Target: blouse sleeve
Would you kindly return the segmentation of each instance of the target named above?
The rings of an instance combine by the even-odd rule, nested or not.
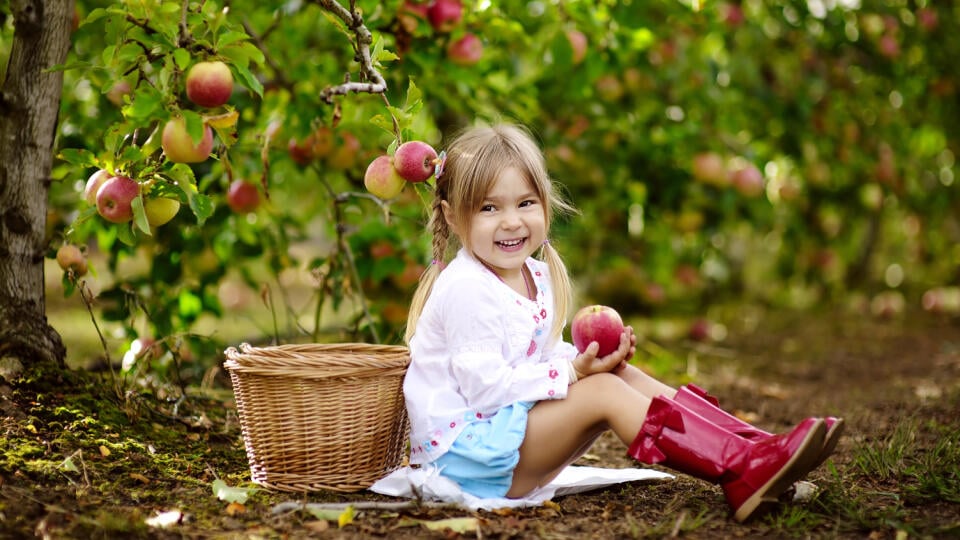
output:
[[[456,294],[448,294],[444,300],[443,311],[446,339],[450,349],[452,370],[460,391],[470,406],[482,411],[495,410],[514,402],[564,398],[567,390],[567,377],[564,365],[548,359],[511,362],[504,356],[510,330],[503,299],[484,282],[467,282],[451,288]]]

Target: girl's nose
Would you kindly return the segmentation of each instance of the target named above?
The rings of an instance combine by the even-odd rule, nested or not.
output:
[[[522,221],[518,213],[511,210],[509,210],[504,213],[501,221],[501,225],[503,228],[510,229],[516,228],[522,225]]]

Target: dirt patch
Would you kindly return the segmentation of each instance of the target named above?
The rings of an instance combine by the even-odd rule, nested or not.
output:
[[[428,531],[421,522],[471,517],[484,538],[576,538],[813,536],[846,538],[945,537],[960,535],[960,480],[954,464],[937,464],[938,457],[957,457],[944,443],[960,431],[960,327],[956,322],[918,314],[898,320],[877,320],[845,313],[770,313],[744,309],[727,318],[728,338],[719,344],[673,343],[665,346],[685,363],[665,376],[676,384],[692,378],[721,399],[721,404],[764,429],[781,432],[809,414],[844,416],[848,426],[833,458],[809,477],[820,489],[812,502],[785,504],[779,511],[743,525],[730,520],[719,488],[682,475],[669,482],[627,484],[585,494],[563,497],[541,507],[493,512],[424,507],[395,510],[359,510],[344,527],[304,511],[273,513],[276,504],[291,501],[309,502],[395,501],[372,493],[313,493],[303,496],[259,490],[240,506],[215,498],[211,485],[219,478],[231,486],[249,486],[249,474],[229,387],[205,391],[181,403],[164,402],[149,394],[118,397],[102,377],[50,376],[0,392],[6,412],[14,405],[21,415],[6,414],[0,424],[0,537],[98,538],[371,537],[412,538],[457,536],[449,531]],[[635,467],[618,441],[605,434],[580,464],[609,467]],[[146,519],[171,510],[183,512],[180,521],[166,529],[146,526]]]

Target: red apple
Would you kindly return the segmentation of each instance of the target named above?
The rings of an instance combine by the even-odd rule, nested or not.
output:
[[[85,275],[88,269],[86,260],[81,250],[77,246],[70,244],[64,244],[58,250],[56,254],[56,260],[59,266],[65,271],[71,271],[78,277]]]
[[[460,0],[436,0],[428,6],[427,16],[430,22],[435,31],[442,32],[449,32],[462,20],[463,10]]]
[[[916,17],[919,24],[925,31],[932,31],[936,29],[939,23],[938,20],[938,14],[933,8],[925,7],[917,10]]]
[[[881,54],[887,58],[894,59],[900,55],[900,45],[896,36],[888,33],[882,36],[879,41],[879,49]]]
[[[390,199],[396,197],[402,190],[406,183],[394,166],[391,157],[387,155],[381,155],[374,159],[367,167],[364,177],[364,184],[367,190],[372,194],[382,199]]]
[[[582,353],[588,347],[590,343],[596,341],[600,346],[596,357],[603,357],[613,352],[619,347],[621,335],[625,330],[621,317],[613,308],[601,305],[592,305],[581,308],[574,316],[571,325],[571,334],[574,346]]]
[[[703,183],[721,186],[726,185],[729,179],[725,163],[723,157],[714,152],[701,152],[694,156],[692,164],[692,172],[695,179]]]
[[[302,141],[298,141],[295,137],[291,138],[288,143],[288,154],[293,161],[299,165],[304,166],[309,165],[315,156],[313,152],[314,142],[313,135],[307,137]]]
[[[413,33],[419,25],[421,20],[427,20],[429,7],[426,3],[419,3],[415,0],[405,0],[403,4],[399,7],[397,18],[400,24],[407,33]]]
[[[256,210],[260,203],[260,197],[257,187],[252,183],[239,179],[232,182],[228,189],[227,196],[227,205],[236,213],[248,213]]]
[[[763,175],[757,167],[750,163],[748,163],[743,166],[733,171],[730,175],[730,181],[735,188],[743,195],[749,197],[756,197],[762,194],[764,190],[764,179]]]
[[[114,176],[105,181],[97,192],[97,209],[99,214],[109,222],[118,223],[124,223],[130,221],[133,216],[131,202],[139,195],[139,184],[131,178],[124,176]]]
[[[410,182],[423,182],[433,175],[437,153],[433,147],[421,141],[408,141],[398,147],[393,158],[393,164],[400,176]]]
[[[611,74],[602,75],[596,80],[595,85],[598,95],[601,100],[608,102],[614,102],[620,99],[624,94],[624,89],[622,84],[618,78]]]
[[[87,202],[92,205],[96,205],[97,197],[97,192],[104,182],[112,176],[109,172],[103,169],[99,169],[90,176],[85,184],[84,193],[84,197]]]
[[[483,45],[481,41],[475,34],[467,33],[462,37],[449,45],[447,51],[447,55],[453,63],[463,66],[472,66],[479,62],[483,54]]]
[[[566,36],[570,44],[572,51],[572,62],[574,65],[578,64],[584,60],[586,54],[587,44],[587,38],[583,33],[575,29],[568,29],[566,32]]]
[[[110,90],[106,94],[107,99],[116,106],[124,106],[124,101],[123,96],[132,94],[132,89],[129,83],[125,80],[121,80],[114,83]]]
[[[688,330],[688,337],[695,341],[706,341],[710,339],[711,335],[711,323],[705,319],[699,318],[692,322]]]
[[[199,62],[190,68],[186,78],[186,91],[188,99],[197,105],[209,108],[221,106],[228,101],[232,93],[234,83],[233,76],[228,66],[219,60],[210,62]]]
[[[205,161],[209,156],[213,147],[213,133],[211,128],[205,124],[202,139],[195,145],[187,130],[183,118],[177,117],[168,121],[164,127],[162,134],[161,145],[168,160],[175,163],[199,163]]]
[[[326,126],[321,126],[316,129],[312,136],[313,147],[312,148],[312,153],[315,158],[324,158],[330,154],[334,147],[334,142],[335,142],[333,130]]]

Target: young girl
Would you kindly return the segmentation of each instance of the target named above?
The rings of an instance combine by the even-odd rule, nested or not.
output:
[[[628,447],[628,454],[644,464],[658,463],[722,486],[736,519],[742,521],[764,509],[832,452],[843,425],[839,419],[807,418],[784,436],[765,433],[722,411],[711,396],[692,384],[675,390],[626,362],[634,355],[636,338],[628,326],[616,351],[597,358],[598,344],[592,342],[581,355],[561,337],[572,301],[571,285],[566,269],[548,237],[553,213],[573,210],[556,193],[537,144],[525,129],[510,124],[468,129],[451,142],[437,169],[437,182],[429,226],[432,233],[433,265],[424,273],[411,305],[406,336],[412,359],[403,386],[411,428],[411,464],[436,464],[441,474],[459,484],[464,491],[479,497],[520,497],[549,482],[587,451],[600,434],[609,429]],[[453,260],[446,264],[447,247],[459,248]]]

